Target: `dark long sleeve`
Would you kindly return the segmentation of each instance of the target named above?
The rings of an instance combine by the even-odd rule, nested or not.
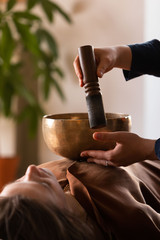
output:
[[[154,40],[146,42],[146,43],[130,45],[128,46],[131,48],[132,54],[132,59],[131,70],[129,71],[124,70],[123,72],[126,80],[129,80],[136,77],[140,76],[144,74],[153,75],[157,77],[160,77],[160,41],[155,39]]]

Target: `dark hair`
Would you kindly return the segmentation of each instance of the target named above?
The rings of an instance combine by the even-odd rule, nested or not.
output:
[[[53,205],[49,206],[47,205],[43,205],[37,201],[20,196],[17,195],[12,197],[5,197],[0,199],[0,239],[7,240],[74,240],[91,240],[95,239],[92,232],[91,228],[74,216],[68,211],[65,210],[63,211]]]

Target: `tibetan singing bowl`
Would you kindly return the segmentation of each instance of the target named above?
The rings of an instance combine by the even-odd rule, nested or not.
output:
[[[43,117],[42,126],[43,136],[46,143],[49,149],[54,153],[63,157],[75,160],[80,160],[80,153],[85,150],[105,150],[113,148],[113,143],[105,143],[94,140],[92,136],[94,132],[102,132],[125,131],[130,131],[131,125],[131,118],[129,115],[125,114],[110,113],[106,113],[107,121],[107,126],[99,129],[90,129],[89,124],[88,117],[88,113],[70,113],[66,114],[47,115]]]

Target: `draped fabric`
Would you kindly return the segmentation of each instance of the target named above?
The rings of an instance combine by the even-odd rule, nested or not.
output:
[[[151,161],[147,160],[143,162],[134,164],[127,167],[106,167],[94,164],[83,162],[74,162],[68,159],[61,159],[63,160],[54,161],[43,164],[41,167],[49,168],[56,176],[62,187],[69,182],[71,193],[86,211],[92,219],[94,219],[103,232],[110,235],[111,234],[118,240],[137,240],[141,239],[150,240],[160,240],[160,161]]]

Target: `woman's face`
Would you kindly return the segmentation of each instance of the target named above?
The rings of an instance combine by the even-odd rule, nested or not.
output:
[[[36,200],[42,203],[50,203],[50,202],[55,204],[61,208],[65,208],[66,206],[66,201],[64,193],[62,189],[57,181],[56,177],[52,174],[52,172],[47,169],[41,168],[39,168],[33,165],[32,165],[30,166],[29,166],[24,176],[16,181],[10,184],[6,185],[0,195],[1,196],[7,196],[22,195]]]

